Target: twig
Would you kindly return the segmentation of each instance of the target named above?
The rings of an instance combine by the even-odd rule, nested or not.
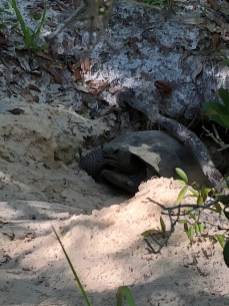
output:
[[[56,30],[45,37],[46,41],[51,42],[53,42],[58,35],[69,25],[71,24],[74,19],[84,11],[88,3],[88,0],[83,0],[78,8],[73,11],[70,15],[71,16],[67,17],[63,23],[64,24],[60,24],[58,28]]]
[[[148,246],[148,251],[151,253],[157,254],[160,253],[161,249],[166,245],[167,245],[168,241],[172,234],[175,230],[175,226],[178,221],[179,221],[180,214],[180,210],[178,207],[178,212],[174,221],[172,218],[172,210],[168,212],[170,222],[171,226],[169,231],[166,231],[166,237],[162,243],[159,243],[155,238],[154,240],[153,236],[150,236],[153,241],[159,245],[159,249],[157,250],[155,250],[146,237],[145,239],[144,239]],[[160,203],[155,203],[158,204]]]
[[[203,126],[202,125],[203,130],[208,134],[206,136],[210,137],[210,139],[211,137],[213,141],[221,147],[222,148],[217,151],[225,149],[226,144],[222,141],[222,138],[221,140],[216,129],[214,125],[213,124],[213,128],[215,135],[208,130],[208,129]]]
[[[204,210],[205,209],[210,208],[210,207],[215,205],[215,204],[220,201],[217,199],[213,200],[208,203],[204,205],[190,204],[181,204],[173,206],[171,206],[167,207],[162,204],[157,202],[150,198],[147,199],[157,205],[164,210],[171,211],[178,209],[180,214],[180,209],[185,208],[192,208],[193,210],[200,209]]]

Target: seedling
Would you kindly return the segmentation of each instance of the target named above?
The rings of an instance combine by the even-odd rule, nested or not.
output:
[[[181,206],[180,204],[187,195],[188,191],[190,192],[188,196],[193,196],[196,200],[196,204],[191,206],[183,212],[184,219],[179,219],[178,222],[184,224],[184,230],[188,237],[191,242],[195,242],[195,236],[200,235],[204,233],[205,229],[204,223],[200,222],[201,209],[208,209],[220,215],[223,211],[227,219],[229,220],[229,214],[228,210],[229,206],[229,195],[220,194],[216,194],[213,188],[208,188],[204,186],[200,186],[194,182],[191,187],[188,184],[188,180],[187,176],[183,170],[176,168],[177,173],[181,179],[180,181],[184,186],[181,190],[177,198],[176,203]],[[223,254],[225,263],[229,268],[229,240],[226,239],[225,235],[215,235],[214,239],[215,238],[223,248]],[[215,198],[212,200],[207,200],[210,194]],[[229,190],[227,186],[224,186],[225,191]],[[220,202],[225,206],[223,210]]]
[[[28,26],[26,24],[21,14],[17,4],[16,0],[7,0],[12,7],[16,15],[16,17],[20,25],[23,39],[23,41],[25,48],[30,50],[32,51],[36,51],[44,49],[47,47],[47,44],[42,44],[44,45],[40,46],[40,35],[42,28],[43,28],[46,16],[46,4],[44,7],[44,11],[39,24],[35,30],[34,31]]]

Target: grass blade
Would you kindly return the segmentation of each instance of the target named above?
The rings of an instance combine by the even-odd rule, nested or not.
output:
[[[123,298],[125,297],[129,306],[136,306],[134,300],[134,299],[130,290],[127,286],[122,286],[118,288],[117,297],[117,306],[121,306],[123,305],[122,301],[123,303]]]
[[[79,288],[80,288],[82,294],[88,306],[92,306],[84,289],[76,272],[74,268],[66,251],[54,227],[52,225],[52,228],[60,245],[61,245],[61,247],[64,253],[69,265],[74,276]]]
[[[28,28],[27,27],[19,10],[17,6],[16,0],[8,0],[10,3],[15,12],[18,22],[19,21],[24,37],[26,36],[28,32]]]
[[[41,29],[43,28],[46,16],[46,5],[45,3],[44,8],[43,14],[38,27],[35,32],[34,37],[35,42],[37,42],[38,39],[40,35]]]

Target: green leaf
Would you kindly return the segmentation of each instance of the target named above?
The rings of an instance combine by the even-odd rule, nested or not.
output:
[[[145,2],[150,4],[151,5],[156,5],[154,6],[159,5],[160,5],[164,4],[165,0],[145,0]]]
[[[204,224],[200,222],[196,222],[195,225],[194,224],[196,234],[201,233],[203,233],[204,229]]]
[[[0,30],[8,28],[7,27],[7,26],[1,23],[0,26]]]
[[[223,213],[222,212],[222,209],[220,204],[218,202],[214,205],[215,209],[215,212],[219,214]]]
[[[36,31],[35,32],[34,37],[34,41],[37,43],[38,40],[40,35],[41,30],[43,27],[45,21],[46,15],[46,3],[44,6],[44,9],[42,17],[38,27]]]
[[[41,30],[44,24],[46,15],[46,4],[45,6],[43,14],[40,22],[35,32],[29,27],[26,24],[18,8],[16,0],[6,0],[9,2],[13,9],[16,15],[16,17],[20,25],[22,33],[23,38],[24,46],[28,49],[35,51],[39,49],[43,49],[45,46],[46,45],[40,46],[39,46],[38,42]]]
[[[176,169],[175,167],[175,170],[179,177],[187,184],[188,184],[188,178],[185,172],[181,169],[177,167]]]
[[[227,112],[227,108],[223,105],[219,103],[210,101],[209,102],[205,102],[202,109],[204,113],[210,117],[213,120],[222,126],[222,127],[229,128],[229,113]]]
[[[204,225],[202,222],[197,222],[200,234],[201,233],[205,232],[204,231],[205,226]]]
[[[198,190],[192,189],[190,189],[190,190],[193,195],[193,196],[198,197],[199,197],[199,193],[200,194]]]
[[[195,227],[195,232],[196,234],[200,233],[199,227],[197,222],[196,224],[195,222],[194,229]]]
[[[181,203],[184,198],[186,194],[188,189],[188,185],[187,185],[183,187],[179,193],[175,203],[178,205]]]
[[[229,59],[226,59],[222,61],[222,64],[228,66],[229,66]]]
[[[193,235],[194,237],[195,232],[194,228],[192,227],[194,226],[190,226],[187,232],[188,237],[190,241],[194,242]]]
[[[214,117],[214,122],[215,120],[218,124],[227,129],[229,128],[229,117],[228,113],[227,115],[222,115],[222,113],[219,117],[215,118]]]
[[[18,22],[19,22],[24,36],[26,36],[28,31],[28,27],[26,25],[18,8],[16,0],[8,0],[10,3],[15,12]]]
[[[224,248],[223,252],[224,260],[228,268],[229,266],[229,240],[228,240],[225,245]]]
[[[189,222],[187,220],[183,219],[181,220],[179,220],[178,223],[181,224],[187,224]]]
[[[180,179],[176,179],[176,182],[183,186],[186,185],[187,185],[184,181]]]
[[[160,223],[162,231],[165,235],[166,232],[166,226],[164,221],[162,217],[160,215]]]
[[[210,188],[208,188],[204,186],[203,185],[201,193],[203,198],[203,202],[205,202],[206,201],[210,191],[212,191],[212,189]]]
[[[191,213],[193,209],[194,208],[191,207],[184,209],[184,214],[186,214],[186,215]]]
[[[134,299],[130,290],[127,286],[122,286],[118,288],[117,297],[117,306],[121,306],[124,305],[123,302],[123,298],[125,297],[129,306],[135,306],[135,304]]]
[[[146,238],[152,236],[152,235],[157,233],[160,232],[156,229],[151,229],[147,230],[142,233],[141,232],[141,236],[145,237]]]
[[[192,223],[185,219],[182,220],[179,220],[178,223],[183,224],[190,224]]]
[[[218,93],[220,97],[224,103],[227,113],[229,114],[229,94],[228,90],[225,89],[221,87],[218,91]]]
[[[221,194],[217,195],[217,199],[225,205],[227,205],[225,206],[229,205],[229,195],[219,195]]]
[[[197,205],[202,205],[204,201],[202,196],[200,193],[197,199]]]
[[[184,223],[184,230],[187,234],[188,232],[188,228],[189,230],[188,225],[187,223],[186,223]]]
[[[196,219],[196,213],[194,212],[189,212],[189,217],[194,220]]]
[[[222,235],[217,234],[216,237],[217,240],[220,244],[222,248],[224,248],[226,241],[225,242],[225,237]]]
[[[225,114],[225,106],[217,102],[212,101],[208,101],[203,104],[203,109],[202,107],[203,112],[207,114],[207,115],[211,117],[212,116],[218,115],[219,114],[223,114],[221,115]]]

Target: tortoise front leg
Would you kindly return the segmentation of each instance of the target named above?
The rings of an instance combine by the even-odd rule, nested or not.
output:
[[[102,148],[98,148],[89,153],[80,159],[79,166],[79,168],[85,171],[96,180],[100,178],[101,172],[104,167],[104,161],[103,152]]]

